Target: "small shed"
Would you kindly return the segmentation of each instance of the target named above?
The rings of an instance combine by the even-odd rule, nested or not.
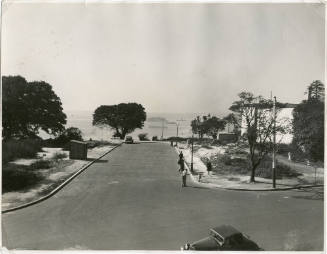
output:
[[[73,140],[71,140],[70,143],[70,153],[69,155],[70,159],[74,159],[85,160],[87,159],[87,143],[85,142]]]

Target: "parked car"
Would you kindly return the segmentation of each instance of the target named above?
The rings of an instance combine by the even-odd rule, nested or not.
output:
[[[216,227],[209,230],[209,236],[190,244],[190,243],[185,244],[183,248],[185,250],[196,250],[207,251],[211,250],[232,251],[230,250],[237,251],[257,251],[262,250],[256,243],[249,239],[249,238],[233,227],[229,225],[223,225]]]
[[[125,141],[125,143],[130,144],[134,143],[132,136],[126,136]]]

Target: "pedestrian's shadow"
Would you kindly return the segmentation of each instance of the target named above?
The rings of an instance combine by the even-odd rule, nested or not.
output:
[[[85,160],[90,161],[94,161],[96,163],[105,163],[109,161],[107,160],[101,160],[103,159],[96,160],[96,158],[88,158]]]

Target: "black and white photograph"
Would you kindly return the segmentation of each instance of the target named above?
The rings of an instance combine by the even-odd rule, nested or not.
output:
[[[254,2],[212,1],[168,1],[142,2],[122,1],[4,0],[1,6],[1,114],[2,121],[1,174],[1,250],[50,251],[184,251],[315,251],[325,253],[324,191],[325,67],[325,5],[323,1]]]

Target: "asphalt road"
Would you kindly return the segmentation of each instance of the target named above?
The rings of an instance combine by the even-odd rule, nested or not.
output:
[[[312,191],[248,192],[204,189],[190,187],[182,188],[177,170],[177,154],[168,144],[149,143],[143,144],[123,145],[106,156],[99,162],[94,164],[53,197],[39,204],[2,215],[2,245],[10,249],[60,250],[64,249],[123,250],[178,250],[185,242],[191,242],[207,236],[209,228],[222,224],[230,224],[250,236],[258,245],[266,250],[323,250],[323,202],[321,194]]]

